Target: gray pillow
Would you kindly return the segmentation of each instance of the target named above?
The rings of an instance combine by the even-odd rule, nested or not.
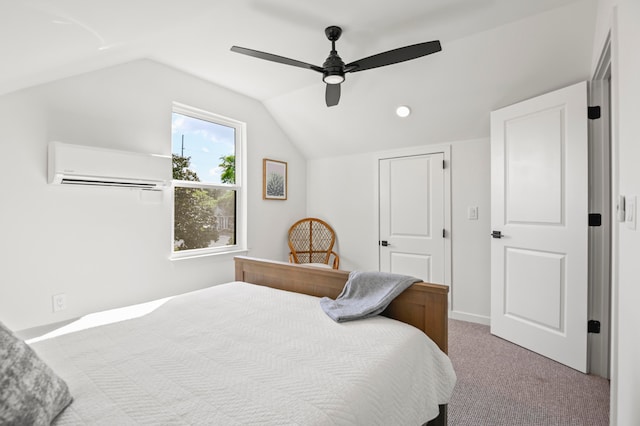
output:
[[[13,334],[10,330],[0,323],[0,425],[49,425],[52,421],[72,400],[67,384],[50,369],[37,355],[31,347]]]

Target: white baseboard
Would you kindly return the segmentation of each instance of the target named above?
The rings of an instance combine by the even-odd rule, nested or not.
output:
[[[449,318],[453,319],[458,320],[476,323],[486,325],[490,325],[490,317],[483,316],[475,314],[471,314],[457,311],[449,311]]]

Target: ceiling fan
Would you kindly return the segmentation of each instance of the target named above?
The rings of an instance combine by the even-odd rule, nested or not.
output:
[[[389,65],[414,59],[441,51],[441,46],[438,40],[411,45],[384,52],[345,64],[336,51],[335,44],[342,34],[342,29],[337,26],[330,26],[325,29],[326,37],[331,41],[332,47],[329,55],[321,67],[300,61],[272,54],[237,46],[232,46],[231,51],[283,64],[309,69],[323,74],[323,80],[326,84],[325,100],[328,107],[334,106],[338,104],[341,92],[341,84],[345,79],[345,74]]]

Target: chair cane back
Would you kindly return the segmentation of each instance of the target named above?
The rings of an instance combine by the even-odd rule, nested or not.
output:
[[[315,218],[305,218],[296,222],[290,227],[288,235],[288,243],[290,250],[289,259],[290,263],[326,265],[338,270],[339,264],[339,255],[332,250],[335,243],[335,233],[331,226],[322,220]],[[333,256],[333,263],[329,264],[331,256]]]

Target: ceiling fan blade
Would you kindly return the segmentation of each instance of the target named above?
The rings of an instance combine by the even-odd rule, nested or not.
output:
[[[241,47],[237,46],[232,46],[230,50],[239,53],[254,57],[279,63],[313,70],[321,73],[325,70],[321,67],[296,60],[268,53],[246,48]]]
[[[341,93],[341,89],[340,84],[326,84],[326,88],[325,97],[327,107],[329,107],[337,105],[339,101]]]
[[[345,65],[345,72],[355,72],[380,67],[414,59],[441,51],[441,43],[437,40],[403,47],[381,53],[358,60]]]

